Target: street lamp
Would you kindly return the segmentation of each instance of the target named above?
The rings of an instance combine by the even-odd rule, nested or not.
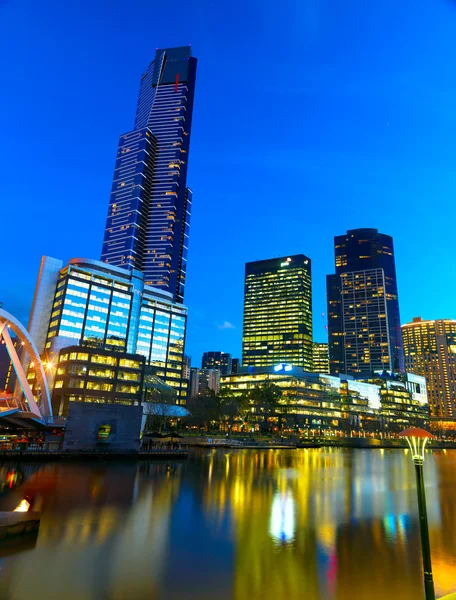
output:
[[[424,574],[425,600],[435,600],[435,595],[432,571],[429,535],[427,515],[423,472],[424,452],[427,441],[435,436],[424,430],[417,428],[410,428],[399,433],[399,436],[406,438],[410,448],[412,457],[415,467],[420,528],[420,532]]]

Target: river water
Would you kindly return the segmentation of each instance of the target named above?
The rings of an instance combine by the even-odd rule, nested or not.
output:
[[[41,506],[42,516],[38,538],[10,548],[0,544],[0,597],[10,600],[145,600],[149,599],[248,600],[340,600],[397,598],[415,600],[423,597],[419,534],[412,460],[403,450],[304,449],[300,450],[220,450],[194,450],[187,461],[165,461],[145,463],[48,464],[22,467],[10,464],[7,468],[25,471],[23,482],[0,497],[0,510],[11,510],[25,494],[32,494]],[[425,473],[434,574],[437,596],[456,590],[456,451],[437,451],[426,456]]]

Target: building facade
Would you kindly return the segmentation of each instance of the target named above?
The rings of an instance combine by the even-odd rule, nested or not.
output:
[[[146,70],[141,79],[134,130],[120,136],[101,258],[102,261],[116,266],[144,271],[144,284],[169,291],[177,302],[183,303],[192,198],[192,191],[186,186],[197,60],[191,54],[191,46],[157,49],[154,59]]]
[[[124,406],[120,403],[110,404],[93,404],[89,405],[81,402],[71,402],[67,419],[63,444],[63,451],[110,452],[137,452],[139,449],[142,420],[142,408],[138,406]]]
[[[222,375],[226,375],[231,374],[232,370],[232,361],[231,354],[218,351],[210,351],[204,353],[202,357],[202,369],[218,369]]]
[[[129,270],[88,259],[73,259],[64,267],[60,261],[60,268],[54,278],[47,276],[45,268],[40,270],[35,297],[42,296],[46,301],[32,307],[31,324],[30,334],[34,336],[34,324],[39,325],[38,337],[40,341],[38,351],[45,356],[48,363],[53,364],[62,348],[72,345],[82,345],[114,352],[141,355],[159,378],[176,390],[179,403],[184,404],[187,396],[188,380],[183,377],[183,362],[187,315],[187,307],[173,301],[171,293],[145,285],[143,273],[135,269]],[[47,334],[39,335],[43,327]]]
[[[313,342],[312,347],[312,354],[313,372],[323,374],[329,374],[329,361],[328,344],[319,342]]]
[[[280,388],[282,395],[275,413],[270,420],[277,423],[284,422],[291,428],[308,429],[332,429],[347,433],[355,431],[359,433],[363,431],[390,433],[397,433],[410,426],[422,427],[430,421],[425,378],[410,374],[393,375],[395,374],[375,375],[359,380],[349,376],[334,376],[307,372],[301,368],[281,364],[270,367],[243,367],[237,375],[221,376],[221,390],[231,392],[233,397],[240,396],[266,382],[272,383]],[[264,417],[259,415],[260,421]]]
[[[355,229],[335,238],[335,275],[327,275],[327,303],[330,370],[331,374],[346,373],[354,375],[382,370],[404,372],[404,363],[393,241],[391,236],[379,233],[376,229]]]
[[[232,368],[231,372],[232,374],[236,374],[239,372],[240,366],[240,359],[238,358],[232,358]]]
[[[184,355],[183,362],[183,377],[188,380],[190,379],[191,360],[191,356]]]
[[[53,415],[66,416],[71,402],[81,402],[103,404],[140,405],[141,401],[143,384],[145,360],[143,355],[120,353],[89,346],[77,346],[63,348],[54,364],[52,401]]]
[[[431,415],[438,417],[456,417],[456,320],[445,319],[433,320],[423,320],[417,316],[413,321],[402,326],[402,332],[406,367],[408,371],[426,377]]]
[[[293,256],[247,263],[245,270],[243,342],[242,365],[257,367],[268,366],[283,362],[302,367],[308,371],[312,371],[312,305],[311,282],[311,260],[302,254]]]
[[[1,343],[0,346],[0,393],[4,391],[7,392],[12,392],[15,388],[17,381],[17,377],[12,362],[5,344]],[[13,338],[13,344],[19,357],[22,352],[21,343],[17,338]]]
[[[206,392],[206,390],[211,390],[214,394],[218,394],[220,390],[220,378],[221,374],[219,369],[204,369],[192,368],[190,375],[190,390],[189,397],[193,398]]]

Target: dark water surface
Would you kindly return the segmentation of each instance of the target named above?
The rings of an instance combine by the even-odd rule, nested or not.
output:
[[[422,598],[421,562],[413,467],[410,457],[401,450],[306,449],[291,451],[221,450],[193,451],[188,461],[123,464],[49,464],[25,468],[24,482],[0,497],[0,510],[11,510],[25,494],[34,494],[41,503],[42,519],[37,542],[10,556],[0,545],[0,597],[10,600],[137,600],[155,599],[278,600],[338,600],[399,598],[405,600]],[[456,451],[437,451],[426,456],[425,469],[433,564],[437,596],[456,590]]]

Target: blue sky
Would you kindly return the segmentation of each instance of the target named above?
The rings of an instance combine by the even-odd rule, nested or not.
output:
[[[420,314],[423,318],[456,318],[455,236],[456,210],[456,4],[448,0],[395,1],[287,0],[176,1],[172,3],[146,0],[74,2],[0,0],[0,37],[1,65],[0,126],[2,134],[1,185],[0,198],[3,233],[0,299],[8,310],[26,322],[42,253],[65,259],[77,256],[99,258],[119,134],[133,127],[140,76],[158,47],[192,44],[194,55],[199,58],[188,182],[194,193],[186,300],[190,313],[186,348],[196,366],[204,350],[223,350],[241,354],[244,262],[303,252],[313,261],[314,338],[325,340],[325,275],[333,270],[333,236],[355,227],[374,227],[394,237],[402,323]]]

